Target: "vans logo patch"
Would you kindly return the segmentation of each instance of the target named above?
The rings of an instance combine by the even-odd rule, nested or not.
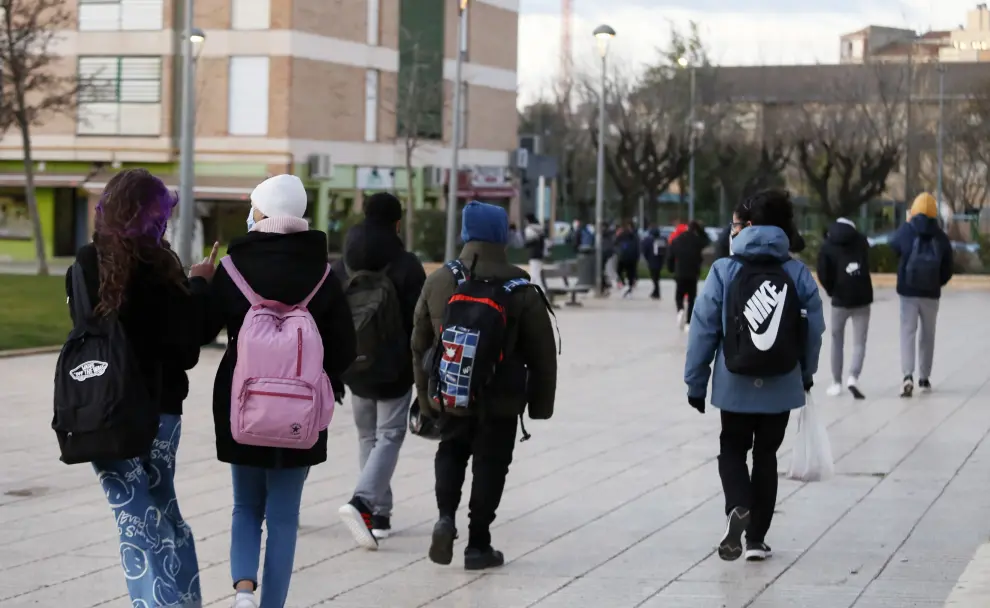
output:
[[[92,360],[83,363],[70,370],[69,374],[72,379],[79,382],[102,376],[108,368],[108,362]]]
[[[786,283],[780,291],[767,279],[748,300],[744,309],[744,315],[748,323],[753,344],[759,351],[767,351],[771,349],[776,341],[781,321],[785,301],[788,294],[788,288]],[[763,331],[759,331],[769,317],[769,322]]]

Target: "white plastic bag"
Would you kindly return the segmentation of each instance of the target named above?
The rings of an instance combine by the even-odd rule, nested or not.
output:
[[[817,406],[810,393],[806,393],[806,406],[801,409],[798,419],[798,429],[792,454],[792,462],[787,478],[805,482],[824,481],[830,479],[834,474],[834,462],[828,432]]]

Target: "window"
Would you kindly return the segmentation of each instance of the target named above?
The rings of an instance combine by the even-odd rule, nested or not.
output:
[[[79,57],[79,75],[81,82],[77,121],[77,133],[81,135],[120,135],[155,136],[161,133],[161,91],[162,61],[160,57]]]
[[[163,0],[79,0],[78,22],[80,31],[154,31],[163,29],[163,17],[164,11]]]
[[[398,95],[397,132],[400,136],[408,135],[426,139],[440,140],[443,132],[444,94],[443,62],[444,45],[445,0],[418,0],[414,2],[401,2],[400,7],[398,90],[404,92],[415,91],[412,95]],[[414,129],[416,133],[406,133]]]
[[[231,29],[238,30],[267,30],[270,26],[270,17],[271,11],[270,0],[233,0],[232,4]]]
[[[378,138],[377,125],[379,74],[377,70],[369,69],[366,74],[366,91],[365,114],[365,141],[370,142],[376,142]]]
[[[269,57],[240,56],[230,58],[228,108],[228,131],[230,135],[265,136],[268,132],[269,96]]]

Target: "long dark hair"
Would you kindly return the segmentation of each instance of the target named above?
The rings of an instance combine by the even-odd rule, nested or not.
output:
[[[128,285],[138,264],[149,265],[165,284],[170,283],[184,289],[186,280],[182,267],[167,241],[163,238],[168,219],[177,202],[176,197],[162,181],[144,169],[132,169],[118,173],[107,183],[96,210],[95,237],[99,261],[99,301],[95,313],[106,314],[119,311],[125,302]]]

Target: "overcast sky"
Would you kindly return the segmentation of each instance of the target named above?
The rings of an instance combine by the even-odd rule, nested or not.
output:
[[[958,28],[965,20],[966,12],[976,6],[976,0],[718,0],[573,0],[574,10],[572,31],[575,72],[595,65],[594,42],[591,33],[599,23],[608,23],[618,32],[609,56],[631,67],[650,61],[656,56],[655,48],[667,45],[671,21],[686,30],[690,20],[698,22],[716,63],[725,65],[750,64],[838,63],[840,35],[871,25],[914,28],[918,30]],[[521,0],[522,9],[519,32],[519,61],[520,105],[530,101],[550,84],[558,72],[560,39],[560,0]]]

